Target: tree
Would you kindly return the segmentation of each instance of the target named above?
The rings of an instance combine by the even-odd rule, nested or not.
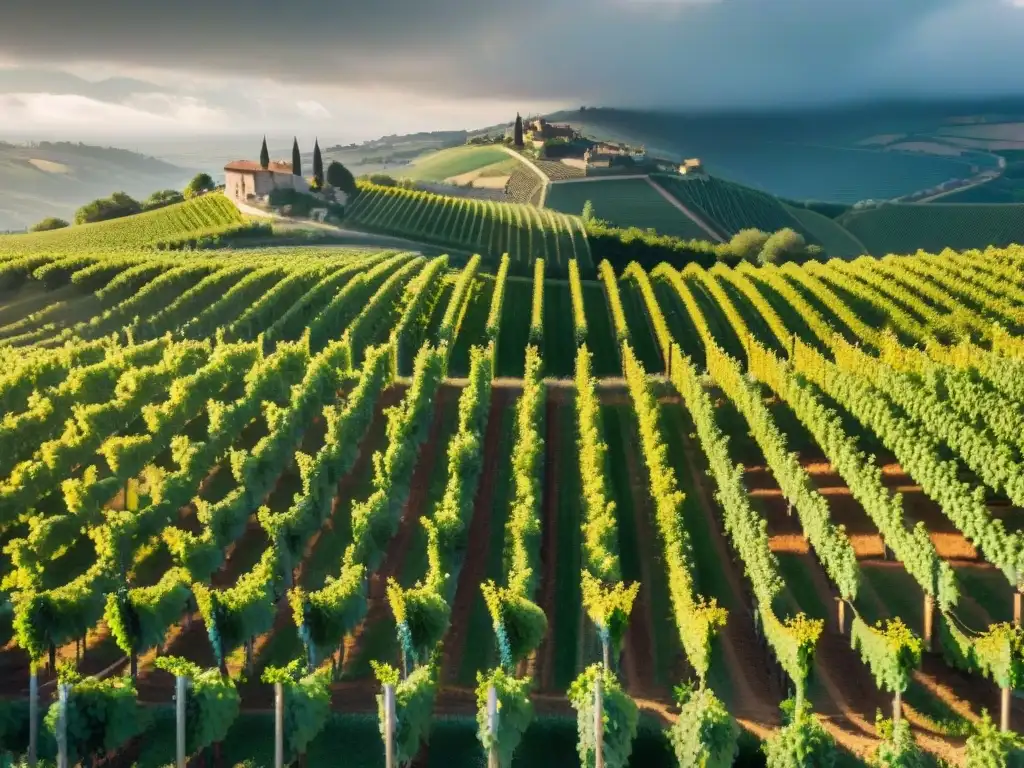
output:
[[[327,169],[326,176],[326,180],[329,185],[344,192],[350,196],[354,195],[357,191],[355,179],[351,172],[342,164],[337,161],[332,161]]]
[[[54,217],[47,217],[42,220],[30,228],[30,231],[35,232],[49,231],[67,227],[70,226],[68,222],[62,219]]]
[[[782,263],[789,261],[800,261],[808,256],[808,246],[803,236],[791,229],[785,228],[774,233],[765,241],[758,259],[760,265]]]
[[[185,199],[182,193],[176,190],[169,189],[154,192],[143,204],[143,210],[152,210],[181,202]]]
[[[322,188],[324,184],[324,174],[323,161],[317,139],[315,142],[313,157],[313,175],[317,188]]]
[[[737,262],[742,261],[756,262],[770,236],[759,229],[749,228],[738,231],[730,240],[728,250],[733,259]]]
[[[301,159],[299,147],[297,142],[297,138],[293,138],[292,161],[292,173],[297,176],[302,176],[301,167]]]
[[[260,155],[260,164],[263,169],[268,169],[270,160],[266,141],[266,137],[264,136],[261,150]]]
[[[123,192],[115,192],[110,197],[97,199],[79,208],[76,212],[75,223],[80,224],[98,222],[136,214],[142,211],[141,204]]]
[[[190,199],[213,190],[217,187],[208,173],[199,173],[189,182],[184,191],[184,198]]]
[[[523,132],[523,125],[521,116],[517,113],[514,132],[514,143],[516,147],[521,149],[524,147]]]

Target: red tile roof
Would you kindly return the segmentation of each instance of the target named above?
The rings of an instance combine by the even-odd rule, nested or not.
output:
[[[263,169],[259,162],[246,160],[238,160],[227,163],[224,168],[225,171],[248,172],[258,172],[266,170],[277,173],[292,173],[292,164],[285,162],[271,162],[268,169]]]

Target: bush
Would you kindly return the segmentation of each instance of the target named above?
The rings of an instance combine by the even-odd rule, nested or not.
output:
[[[115,192],[110,197],[97,199],[81,207],[76,211],[75,220],[76,224],[92,223],[114,219],[136,214],[142,211],[142,205],[124,192]]]
[[[833,738],[824,728],[819,720],[810,710],[810,706],[805,701],[802,712],[796,713],[794,702],[790,698],[782,706],[788,722],[763,744],[767,768],[832,768],[836,761],[836,747]]]
[[[214,190],[216,186],[209,174],[205,173],[199,173],[189,182],[184,191],[184,198],[189,199]]]
[[[173,204],[183,202],[185,198],[182,193],[172,189],[168,189],[155,192],[143,203],[143,209],[148,211],[164,207]]]
[[[351,172],[342,164],[336,161],[332,161],[328,167],[326,173],[326,180],[327,184],[345,193],[351,197],[357,195],[357,189],[355,179]]]
[[[1020,738],[1012,732],[1003,733],[991,719],[987,711],[983,710],[982,719],[976,727],[976,733],[966,741],[966,765],[970,768],[1020,768],[1024,763],[1024,752]]]
[[[750,228],[741,230],[735,234],[729,242],[728,253],[723,255],[723,260],[734,264],[743,261],[755,262],[769,240],[771,236],[767,233],[757,229]]]
[[[30,228],[30,232],[36,232],[49,231],[64,228],[69,226],[68,222],[62,219],[54,217],[47,217],[42,220]]]
[[[822,251],[820,247],[807,244],[803,236],[791,229],[787,228],[777,231],[766,240],[757,261],[762,265],[782,263],[792,261],[799,263],[820,256]]]

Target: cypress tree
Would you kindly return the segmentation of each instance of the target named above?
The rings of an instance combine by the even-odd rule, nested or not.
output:
[[[293,174],[297,176],[302,176],[300,151],[297,142],[297,138],[293,138],[292,163]]]
[[[517,117],[515,122],[514,141],[515,146],[520,149],[524,147],[523,132],[523,125],[521,116],[517,113]]]
[[[324,184],[324,171],[322,158],[320,149],[318,144],[318,140],[316,140],[314,148],[313,159],[313,174],[317,187],[322,188]]]
[[[268,150],[265,136],[264,136],[261,150],[260,155],[260,164],[263,169],[268,169],[270,160],[269,159],[269,152]]]

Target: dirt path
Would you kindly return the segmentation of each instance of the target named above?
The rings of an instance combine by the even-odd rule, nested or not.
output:
[[[537,680],[541,691],[551,691],[553,676],[553,655],[555,646],[554,627],[557,565],[556,556],[558,549],[558,484],[560,477],[561,456],[559,451],[561,426],[558,404],[549,396],[546,402],[545,423],[545,459],[543,499],[543,514],[541,552],[542,573],[539,586],[539,605],[548,619],[548,631],[541,645],[528,666],[529,673]]]
[[[776,725],[781,721],[777,704],[782,698],[781,692],[769,672],[769,664],[754,634],[750,604],[735,562],[735,558],[723,535],[708,477],[700,471],[701,464],[697,457],[698,448],[685,433],[682,437],[686,463],[691,475],[691,484],[699,498],[700,506],[712,535],[708,543],[713,547],[735,600],[743,606],[741,610],[731,611],[725,628],[720,638],[736,701],[730,702],[730,711],[734,716],[770,726]]]
[[[637,459],[634,449],[639,439],[632,411],[624,411],[620,417],[624,423],[624,446],[629,475],[641,576],[641,586],[630,620],[625,651],[627,662],[626,668],[631,674],[627,677],[628,691],[637,697],[672,702],[671,691],[657,683],[656,665],[657,655],[654,640],[659,628],[655,623],[650,599],[653,580],[651,555],[658,551],[656,539],[650,528],[653,515],[646,468]]]
[[[360,657],[366,629],[380,621],[388,620],[389,608],[386,597],[386,586],[389,578],[397,578],[408,553],[413,545],[420,517],[424,514],[431,481],[439,453],[443,453],[443,446],[438,445],[443,424],[444,405],[448,390],[442,386],[434,399],[432,421],[427,439],[421,447],[418,461],[411,480],[409,496],[404,507],[398,530],[391,540],[380,567],[370,576],[368,592],[368,609],[366,617],[345,641],[345,660],[342,673],[350,671],[353,664]]]
[[[505,407],[511,407],[509,393],[502,390],[492,390],[483,454],[483,469],[477,491],[472,520],[469,527],[467,553],[460,572],[451,614],[451,624],[444,641],[444,653],[441,677],[444,682],[452,683],[457,680],[475,601],[482,600],[480,586],[486,579],[490,546],[495,484],[500,470],[498,465],[501,454],[502,417]]]

